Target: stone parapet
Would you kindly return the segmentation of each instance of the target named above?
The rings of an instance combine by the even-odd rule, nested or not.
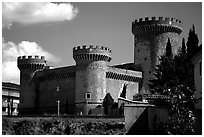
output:
[[[35,70],[39,69],[43,69],[46,65],[46,61],[44,56],[38,57],[40,56],[19,56],[17,59],[17,65],[20,70],[25,69],[37,69]]]
[[[170,18],[166,17],[167,18],[159,17],[160,18],[152,17],[151,19],[148,17],[144,18],[140,18],[139,20],[134,20],[136,21],[132,22],[132,33],[136,35],[137,34],[151,32],[174,32],[180,34],[182,32],[182,28],[181,27],[183,23],[183,22],[179,20],[174,18]]]
[[[76,62],[86,60],[90,60],[97,61],[102,60],[110,62],[111,60],[111,50],[109,48],[101,46],[95,46],[91,45],[89,46],[83,45],[85,46],[81,46],[75,47],[73,49],[73,58],[74,58]]]
[[[129,70],[116,68],[112,67],[108,67],[106,74],[106,78],[108,78],[127,81],[137,82],[142,80],[142,72],[137,71],[133,71]]]

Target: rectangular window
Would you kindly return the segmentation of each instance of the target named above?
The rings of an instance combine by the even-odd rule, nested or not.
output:
[[[6,111],[6,107],[2,107],[2,110],[3,112]]]
[[[199,68],[200,76],[202,76],[202,62],[200,60],[199,64]]]
[[[86,99],[91,99],[91,93],[86,93]]]

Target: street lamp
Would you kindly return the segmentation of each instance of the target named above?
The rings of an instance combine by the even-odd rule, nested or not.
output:
[[[61,100],[57,100],[57,114],[59,117],[60,113],[60,101]],[[57,92],[61,91],[60,90],[59,86],[57,86],[56,89]],[[59,99],[59,97],[57,98]]]
[[[59,114],[60,108],[60,101],[58,99],[57,103],[58,107],[57,111],[58,117],[60,113]]]

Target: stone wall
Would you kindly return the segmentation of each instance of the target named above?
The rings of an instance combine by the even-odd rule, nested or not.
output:
[[[66,113],[71,114],[74,112],[75,98],[75,79],[65,79],[61,80],[58,80],[46,81],[40,84],[40,88],[39,101],[38,99],[39,105],[39,113],[57,113],[57,102],[59,99],[60,103],[60,112],[61,114]]]
[[[82,113],[89,113],[86,111],[88,111],[93,108],[102,103],[102,99],[105,97],[106,81],[105,82],[106,74],[106,62],[104,61],[95,61],[91,62],[87,63],[89,64],[77,65],[76,68],[77,68],[76,71],[77,71],[76,76],[76,99],[77,106],[84,107],[89,107]],[[90,94],[90,98],[88,98],[87,99],[86,94]],[[89,105],[87,106],[87,104],[91,104]]]
[[[191,60],[193,62],[194,66],[194,77],[196,91],[195,96],[196,99],[197,97],[198,101],[199,102],[195,103],[196,110],[197,109],[201,109],[202,111],[202,49],[200,49],[193,57]]]
[[[102,104],[103,98],[105,97],[106,89],[106,75],[107,63],[111,61],[111,51],[109,48],[101,46],[95,46],[91,45],[89,46],[83,45],[85,46],[81,46],[75,47],[73,49],[73,57],[76,62],[76,81],[75,85],[76,89],[75,91],[76,97],[75,101],[76,103],[76,111],[77,113],[81,113],[87,115],[90,110],[94,108],[100,104]]]
[[[134,95],[139,92],[139,82],[141,81],[142,77],[142,72],[137,71],[133,71],[129,70],[116,68],[112,67],[108,67],[107,71],[106,80],[106,90],[107,94],[109,92],[113,98],[116,103],[118,98],[118,97],[123,88],[124,84],[124,83],[128,84],[126,92],[126,98],[132,100]]]
[[[33,78],[36,72],[42,70],[46,65],[46,61],[44,56],[40,56],[42,57],[40,59],[39,56],[31,57],[33,56],[19,56],[17,60],[17,65],[20,71],[20,99],[19,110],[19,114],[33,114],[37,111],[35,111],[36,103],[36,96],[35,87],[36,85]]]
[[[134,36],[134,45],[135,49],[134,54],[134,62],[136,65],[140,65],[142,67],[143,75],[143,81],[142,85],[143,85],[141,92],[146,93],[148,93],[149,87],[148,85],[150,84],[149,80],[154,79],[154,74],[156,66],[157,65],[159,64],[159,58],[160,56],[165,54],[165,51],[168,38],[169,38],[171,43],[173,54],[175,54],[179,48],[180,46],[178,40],[179,36],[182,31],[181,27],[183,23],[179,20],[174,18],[166,18],[160,17],[158,18],[154,17],[150,18],[146,17],[145,19],[141,18],[132,22],[132,32]]]
[[[159,57],[165,54],[167,41],[169,37],[172,47],[173,54],[176,54],[180,46],[178,44],[178,36],[180,36],[176,33],[168,32],[170,33],[166,33],[158,34],[160,33],[148,34],[143,34],[135,36],[135,43],[134,60],[135,64],[141,64],[143,73],[143,86],[142,91],[145,92],[148,88],[148,84],[150,84],[149,80],[154,79],[154,77],[153,75],[155,71],[156,65],[160,64],[159,63]]]
[[[167,122],[168,118],[168,108],[162,107],[146,104],[135,104],[131,103],[133,104],[125,104],[124,109],[125,122],[126,132],[127,134],[136,135],[146,135],[163,134],[159,132],[162,130],[158,128],[160,122]]]
[[[39,103],[37,105],[38,111],[38,113],[42,114],[43,113],[57,113],[57,102],[59,99],[60,103],[60,113],[63,114],[63,113],[72,114],[74,113],[75,97],[75,66],[71,66],[67,67],[52,69],[48,69],[37,73],[35,78],[37,79],[38,85],[35,89],[35,90],[37,94],[37,100],[35,100]]]
[[[126,98],[132,100],[133,98],[133,94],[134,96],[137,92],[138,94],[138,84],[137,82],[133,82],[121,80],[110,79],[106,79],[106,82],[107,86],[106,90],[107,94],[109,92],[113,98],[115,102],[118,102],[118,100],[117,100],[119,95],[122,91],[123,85],[124,83],[128,84],[126,94]]]

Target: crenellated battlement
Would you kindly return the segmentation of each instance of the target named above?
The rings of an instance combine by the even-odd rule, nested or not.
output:
[[[40,56],[37,55],[33,56],[20,56],[19,55],[18,60],[23,59],[45,59],[45,56]]]
[[[154,17],[150,18],[148,17],[144,17],[146,18],[141,18],[132,22],[132,30],[133,34],[138,34],[148,32],[174,32],[180,34],[182,31],[181,27],[183,23],[183,22],[177,19],[173,18],[165,17],[167,18],[161,17]]]
[[[20,70],[25,69],[43,69],[46,65],[46,63],[45,56],[39,56],[35,55],[37,56],[19,56],[17,59],[17,65]]]
[[[102,46],[92,46],[94,45],[86,46],[88,45],[84,45],[82,46],[78,46],[73,48],[73,58],[76,60],[74,61],[90,60],[98,61],[101,60],[108,61],[108,63],[111,59],[111,50],[109,48]]]
[[[153,24],[159,24],[157,23],[164,24],[169,24],[169,20],[170,21],[174,24],[181,25],[184,23],[182,21],[174,18],[164,17],[166,18],[162,17],[154,17],[148,18],[150,17],[147,17],[143,18],[139,18],[139,19],[134,21],[133,23],[138,25]]]
[[[88,51],[89,53],[90,50],[96,50],[97,52],[97,50],[101,51],[105,51],[106,53],[106,51],[111,53],[111,51],[108,47],[100,46],[95,45],[97,46],[92,45],[86,46],[88,45],[84,45],[82,46],[78,46],[73,48],[73,52],[79,52],[79,51],[83,52],[83,51],[87,52]],[[94,51],[90,51],[92,52]]]

